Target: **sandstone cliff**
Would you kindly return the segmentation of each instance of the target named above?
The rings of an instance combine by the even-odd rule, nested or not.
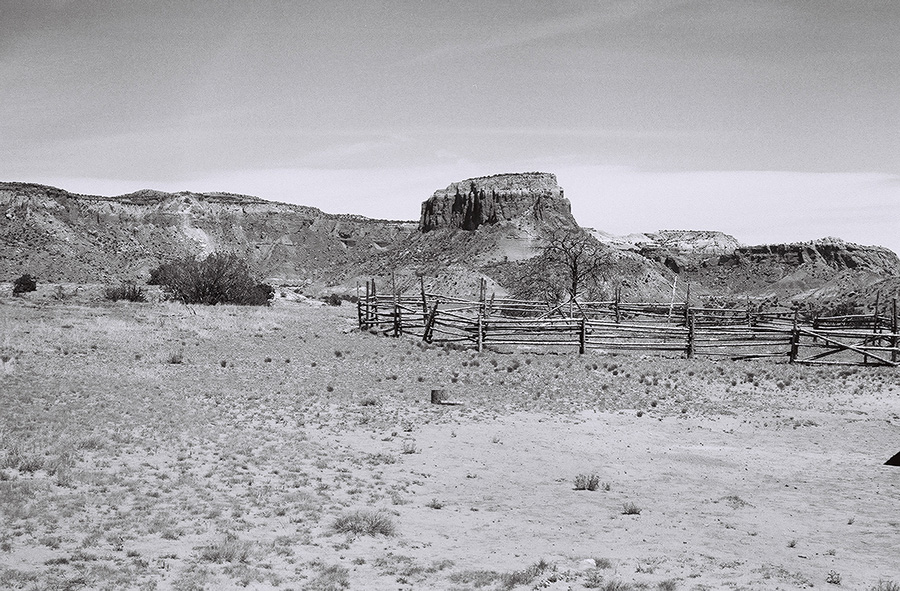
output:
[[[469,179],[451,184],[445,189],[436,191],[433,196],[422,204],[420,226],[422,233],[437,229],[451,229],[474,230],[483,225],[494,225],[502,222],[523,219],[529,222],[543,222],[554,224],[578,225],[571,214],[571,207],[558,184],[554,174],[534,172],[529,173],[503,174]]]

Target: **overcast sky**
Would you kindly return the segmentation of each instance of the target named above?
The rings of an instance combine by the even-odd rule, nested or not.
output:
[[[229,191],[382,218],[416,219],[423,199],[454,181],[486,174],[540,170],[556,173],[580,224],[619,234],[666,229],[718,229],[749,243],[804,240],[830,235],[900,251],[900,1],[786,0],[502,2],[497,0],[240,2],[163,0],[91,2],[0,0],[0,180],[39,182],[78,192],[113,195],[139,189]]]

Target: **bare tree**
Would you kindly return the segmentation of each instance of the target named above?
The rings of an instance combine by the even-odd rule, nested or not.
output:
[[[555,290],[563,290],[557,294],[567,296],[570,301],[576,301],[583,293],[604,279],[609,263],[609,249],[588,233],[580,228],[559,228],[552,231],[546,241],[544,248],[544,258],[549,264],[545,269],[546,277],[556,284]]]

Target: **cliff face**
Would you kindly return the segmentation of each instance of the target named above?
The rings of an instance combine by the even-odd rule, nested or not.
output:
[[[741,244],[732,236],[716,231],[674,230],[660,230],[660,231],[637,236],[633,243],[636,250],[646,258],[657,261],[676,273],[680,273],[707,264],[710,259],[733,253]]]
[[[815,297],[820,293],[837,294],[863,289],[889,279],[900,277],[900,260],[895,253],[885,248],[874,246],[863,246],[832,238],[828,238],[809,242],[750,246],[742,246],[715,259],[708,259],[701,265],[689,269],[687,276],[720,293],[741,293],[799,299]]]
[[[483,225],[493,225],[506,221],[521,219],[528,221],[573,225],[577,225],[572,215],[569,201],[564,197],[562,188],[558,186],[555,174],[535,172],[531,173],[503,174],[469,179],[451,184],[445,189],[436,191],[433,196],[423,203],[419,227],[422,233],[437,229],[451,229],[474,230]]]
[[[382,255],[384,249],[416,233],[415,222],[394,222],[368,219],[360,216],[331,215],[314,208],[266,201],[254,197],[217,193],[201,194],[184,192],[175,194],[147,190],[112,198],[72,194],[56,188],[17,183],[0,183],[0,276],[10,278],[27,271],[46,281],[90,282],[140,278],[163,261],[215,252],[235,252],[249,259],[257,272],[264,276],[328,282],[340,278],[342,270],[361,265]]]
[[[754,246],[738,248],[731,254],[720,257],[720,264],[725,265],[754,264],[769,264],[793,267],[802,265],[825,266],[837,271],[849,270],[866,271],[891,276],[900,275],[900,261],[895,253],[885,248],[874,246],[862,246],[831,237],[815,241],[800,243]]]

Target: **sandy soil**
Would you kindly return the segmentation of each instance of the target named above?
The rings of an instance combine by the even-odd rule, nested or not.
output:
[[[324,308],[287,300],[265,309],[95,302],[30,295],[0,302],[0,588],[23,589],[615,589],[895,589],[900,580],[900,470],[882,464],[900,449],[900,386],[896,370],[869,368],[810,368],[771,363],[721,362],[629,356],[458,351],[358,332],[353,307]],[[432,388],[444,388],[458,406],[430,405]],[[596,490],[575,490],[577,476],[596,483]]]

